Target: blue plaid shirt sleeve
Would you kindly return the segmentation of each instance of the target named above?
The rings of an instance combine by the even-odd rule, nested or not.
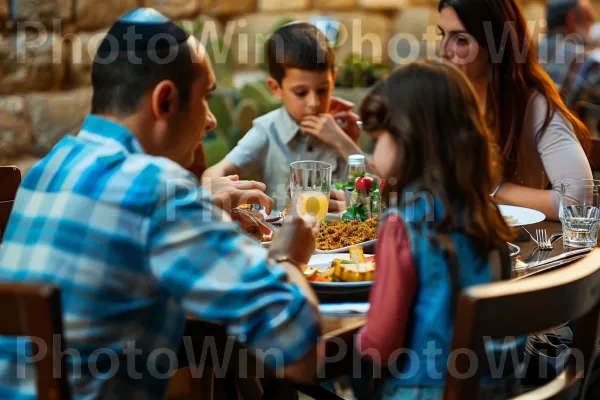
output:
[[[228,333],[255,352],[256,357],[272,369],[281,368],[298,360],[316,346],[320,333],[318,312],[298,287],[287,282],[287,275],[281,266],[269,264],[266,250],[239,229],[222,210],[212,205],[209,195],[191,179],[170,180],[163,200],[158,206],[149,224],[149,237],[150,267],[153,274],[174,299],[180,303],[185,311],[202,319],[223,322],[228,328]]]

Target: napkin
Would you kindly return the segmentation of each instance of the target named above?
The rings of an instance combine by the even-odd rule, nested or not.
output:
[[[359,303],[334,303],[320,304],[319,308],[322,314],[346,314],[350,313],[361,314],[365,314],[368,312],[370,305],[368,302],[363,302]]]

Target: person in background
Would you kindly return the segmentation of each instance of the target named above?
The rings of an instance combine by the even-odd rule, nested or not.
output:
[[[219,177],[249,172],[257,173],[266,185],[268,195],[274,199],[276,210],[283,210],[289,202],[289,189],[290,163],[301,160],[313,160],[327,162],[333,166],[333,180],[345,181],[347,177],[347,157],[352,154],[363,153],[357,143],[360,133],[357,116],[346,110],[336,113],[332,108],[341,106],[339,101],[331,102],[337,74],[334,52],[326,36],[316,27],[307,23],[295,22],[283,26],[270,37],[266,45],[266,58],[270,76],[267,83],[274,96],[283,102],[282,107],[256,119],[253,127],[223,160],[207,170],[203,177]],[[346,206],[344,193],[333,190],[329,207],[329,211],[342,211]],[[346,127],[346,133],[335,120],[340,120]]]
[[[579,115],[579,102],[586,102],[591,104],[600,105],[600,56],[594,51],[595,41],[592,35],[592,29],[595,19],[594,10],[589,0],[549,0],[546,7],[547,13],[548,32],[540,42],[539,51],[540,62],[559,89],[566,106]]]
[[[558,220],[559,210],[561,181],[565,179],[592,179],[592,173],[586,154],[590,146],[590,135],[588,130],[581,122],[564,104],[555,85],[539,64],[537,54],[521,8],[516,0],[440,0],[438,26],[442,38],[440,56],[457,65],[468,77],[476,92],[487,123],[494,135],[500,156],[500,166],[504,172],[502,182],[490,193],[498,203],[530,208],[542,211],[549,219]]]
[[[69,381],[74,398],[163,399],[174,367],[168,354],[178,354],[187,315],[224,324],[230,334],[275,372],[301,382],[312,382],[321,359],[321,321],[316,297],[299,268],[311,256],[315,246],[314,220],[294,218],[282,226],[268,251],[238,228],[225,210],[249,200],[271,207],[260,186],[245,190],[254,183],[240,181],[235,177],[211,180],[209,188],[200,187],[198,179],[186,169],[193,165],[195,153],[207,130],[214,129],[216,122],[207,101],[215,87],[215,76],[204,46],[155,9],[143,8],[128,12],[114,24],[100,44],[92,69],[93,98],[91,111],[78,135],[65,137],[25,177],[18,192],[0,251],[0,280],[6,282],[46,282],[58,285],[61,292]],[[27,362],[29,350],[21,341],[4,338],[0,343],[0,392],[3,398],[36,398],[34,364]],[[116,356],[95,358],[96,351]],[[277,357],[266,357],[275,349]]]
[[[370,307],[365,325],[357,339],[357,348],[366,357],[381,366],[397,371],[385,379],[376,398],[442,399],[451,347],[453,324],[459,292],[465,287],[510,278],[511,262],[506,243],[513,235],[489,194],[500,178],[498,169],[493,167],[495,154],[492,136],[480,112],[476,94],[464,75],[455,67],[447,62],[425,61],[402,67],[372,89],[361,105],[360,113],[364,128],[376,141],[370,168],[386,182],[383,198],[388,208],[381,218],[377,247],[377,272],[370,295]],[[502,400],[513,393],[505,391],[508,386],[500,385],[500,389],[490,389]],[[494,377],[506,383],[505,378],[515,371],[509,361],[503,377]],[[410,357],[393,357],[399,349]],[[431,357],[432,345],[436,355]],[[486,363],[480,360],[480,369]]]

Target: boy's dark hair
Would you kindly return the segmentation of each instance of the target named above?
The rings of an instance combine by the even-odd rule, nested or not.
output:
[[[280,83],[284,78],[286,69],[291,68],[313,71],[319,71],[324,72],[328,70],[334,71],[335,67],[335,55],[333,49],[324,33],[320,31],[317,27],[308,23],[300,22],[295,22],[283,26],[276,31],[267,41],[266,46],[266,60],[269,72],[272,77]]]

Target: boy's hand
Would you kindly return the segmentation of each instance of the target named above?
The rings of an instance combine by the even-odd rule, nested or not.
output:
[[[331,114],[322,114],[318,116],[312,115],[306,116],[301,122],[301,126],[304,131],[318,138],[323,142],[335,148],[340,144],[342,136],[346,136],[346,134],[338,124]]]

